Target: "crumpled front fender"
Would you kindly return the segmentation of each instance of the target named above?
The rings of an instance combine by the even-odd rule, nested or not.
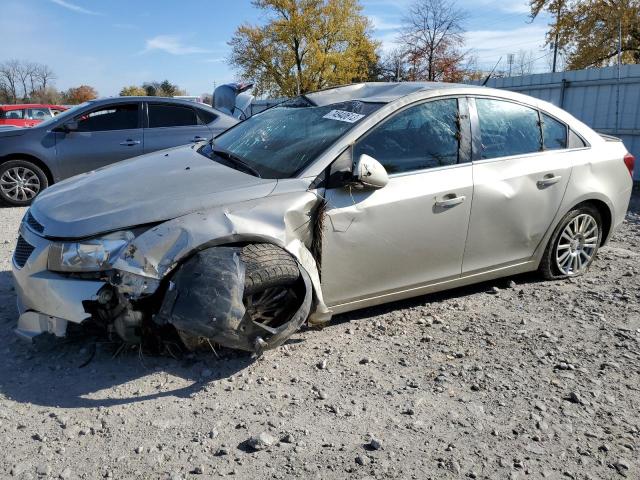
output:
[[[314,305],[308,320],[313,323],[322,323],[331,319],[331,313],[324,303],[316,261],[309,250],[313,234],[314,212],[320,202],[316,194],[309,191],[294,191],[223,207],[219,207],[182,216],[153,227],[134,239],[114,264],[116,270],[156,280],[163,278],[194,253],[211,247],[242,242],[257,242],[272,243],[290,252],[296,259],[312,285]]]

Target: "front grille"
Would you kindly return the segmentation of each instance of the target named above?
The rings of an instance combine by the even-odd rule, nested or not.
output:
[[[44,229],[43,225],[40,224],[32,215],[30,211],[28,211],[27,214],[26,218],[26,222],[32,230],[36,231],[34,232],[42,233]]]
[[[17,266],[21,268],[23,267],[35,248],[35,247],[26,242],[22,236],[19,236],[17,241],[16,248],[14,254],[14,260]]]

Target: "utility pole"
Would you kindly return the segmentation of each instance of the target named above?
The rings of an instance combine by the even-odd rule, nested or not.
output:
[[[557,62],[558,45],[559,37],[559,22],[561,9],[562,5],[562,0],[557,3],[556,15],[555,30],[555,40],[553,46],[554,50],[553,57],[552,72],[554,73],[556,72]]]
[[[621,69],[622,31],[622,13],[621,8],[619,12],[618,31],[618,40],[617,63],[617,73],[616,96],[616,116],[615,121],[616,135],[619,134],[619,113],[620,91]]]

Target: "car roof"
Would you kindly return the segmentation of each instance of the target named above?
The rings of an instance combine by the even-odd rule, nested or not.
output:
[[[360,83],[325,89],[305,95],[310,100],[319,106],[332,104],[344,101],[360,101],[376,103],[389,103],[401,98],[420,91],[439,90],[458,88],[478,89],[483,92],[485,87],[479,87],[472,85],[452,83],[433,82],[363,82]]]
[[[107,104],[134,102],[142,101],[156,103],[168,103],[198,108],[208,110],[219,116],[225,116],[231,118],[231,116],[214,108],[210,105],[178,98],[157,96],[119,96],[117,97],[105,97],[88,101],[88,104],[92,106],[99,106]]]
[[[209,105],[178,98],[157,96],[120,96],[116,97],[105,97],[88,101],[89,103],[98,105],[105,103],[125,103],[133,101],[159,102],[164,103],[170,103],[191,106],[195,106],[207,108],[213,108]]]
[[[61,105],[51,104],[37,104],[12,104],[0,105],[0,110],[14,110],[28,108],[61,108],[65,109],[68,108]]]

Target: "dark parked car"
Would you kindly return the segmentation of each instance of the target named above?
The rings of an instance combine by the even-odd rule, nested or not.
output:
[[[26,206],[47,186],[72,176],[99,168],[119,161],[154,151],[209,139],[236,124],[238,120],[206,105],[177,99],[158,97],[121,97],[95,100],[81,104],[28,129],[9,129],[0,131],[0,200],[12,206]]]

